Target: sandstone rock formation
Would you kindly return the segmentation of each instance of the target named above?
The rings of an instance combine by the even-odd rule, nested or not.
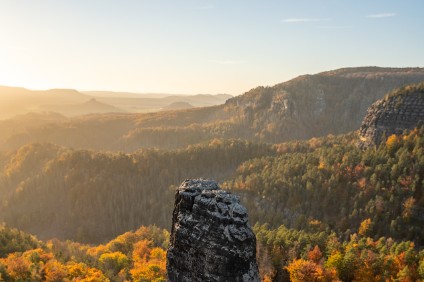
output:
[[[362,68],[347,68],[311,75],[305,75],[271,87],[258,87],[246,93],[227,100],[223,110],[230,115],[232,120],[237,121],[238,128],[231,128],[231,132],[237,132],[238,138],[242,137],[251,140],[278,143],[291,140],[306,139],[333,134],[343,134],[358,129],[370,105],[390,92],[400,87],[424,81],[424,68],[388,68],[364,67]]]
[[[188,281],[192,282],[199,281],[260,281],[256,258],[256,238],[248,223],[247,211],[240,203],[238,197],[230,193],[220,189],[216,181],[198,179],[184,181],[176,191],[170,245],[167,255],[167,263],[168,281]]]
[[[384,98],[374,103],[368,110],[367,114],[364,119],[360,129],[360,137],[361,141],[360,146],[364,148],[380,144],[384,135],[388,137],[393,134],[399,134],[408,129],[410,130],[422,125],[424,121],[424,83],[411,85],[395,91]]]

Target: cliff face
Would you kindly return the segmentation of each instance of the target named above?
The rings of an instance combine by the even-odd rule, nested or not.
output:
[[[407,129],[411,130],[420,125],[424,125],[424,83],[408,86],[398,90],[390,94],[383,99],[376,102],[369,108],[367,113],[360,128],[361,147],[366,148],[371,146],[380,144],[384,133],[386,137],[388,137],[393,134],[399,134]]]
[[[256,259],[256,238],[248,223],[247,211],[239,202],[238,197],[220,189],[217,183],[213,181],[200,179],[196,180],[187,180],[183,182],[176,192],[172,226],[170,247],[167,253],[167,269],[169,281],[259,281],[259,275]]]
[[[311,75],[305,75],[272,87],[259,87],[250,91],[243,95],[234,97],[226,102],[227,112],[239,115],[241,131],[251,131],[247,134],[248,138],[269,142],[279,142],[296,139],[308,139],[313,137],[324,136],[328,134],[339,134],[349,132],[358,128],[370,105],[390,92],[397,88],[424,81],[424,68],[407,68],[403,69],[389,68],[363,67],[365,68],[348,68]]]

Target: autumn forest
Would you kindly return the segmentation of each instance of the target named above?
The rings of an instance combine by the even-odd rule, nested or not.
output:
[[[49,113],[42,113],[0,121],[0,168],[0,281],[166,281],[166,252],[168,248],[175,191],[178,185],[186,179],[203,178],[217,180],[222,188],[238,196],[248,212],[249,221],[256,236],[256,256],[262,281],[423,281],[424,276],[424,128],[420,118],[421,104],[408,96],[424,97],[423,84],[409,84],[424,78],[422,69],[395,69],[359,68],[341,70],[303,77],[275,87],[257,88],[239,97],[232,98],[223,105],[143,114],[95,114],[79,117],[66,117]],[[382,134],[380,143],[368,147],[360,144],[369,136],[359,132],[360,125],[371,104],[382,97],[382,107],[388,108],[392,100],[402,117],[393,119],[404,125],[410,121],[403,110],[408,101],[415,101],[411,116],[415,126],[391,133],[387,130]],[[380,117],[366,134],[378,134]],[[343,116],[342,111],[358,113],[355,117]],[[369,88],[363,96],[358,96],[365,84]],[[385,112],[384,118],[389,119],[393,112]]]

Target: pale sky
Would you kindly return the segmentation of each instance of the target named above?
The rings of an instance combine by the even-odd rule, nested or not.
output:
[[[67,88],[82,90],[100,90],[189,94],[206,93],[214,94],[223,93],[237,95],[257,86],[273,85],[303,74],[311,74],[343,67],[364,66],[409,67],[424,67],[424,0],[390,0],[230,0],[0,0],[0,85],[20,86],[32,89]]]

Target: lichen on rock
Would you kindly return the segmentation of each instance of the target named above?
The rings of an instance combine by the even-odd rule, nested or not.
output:
[[[247,209],[241,205],[238,197],[221,189],[215,181],[200,179],[184,181],[176,191],[170,245],[167,254],[167,263],[168,281],[260,281],[256,258],[256,238],[248,223]]]

